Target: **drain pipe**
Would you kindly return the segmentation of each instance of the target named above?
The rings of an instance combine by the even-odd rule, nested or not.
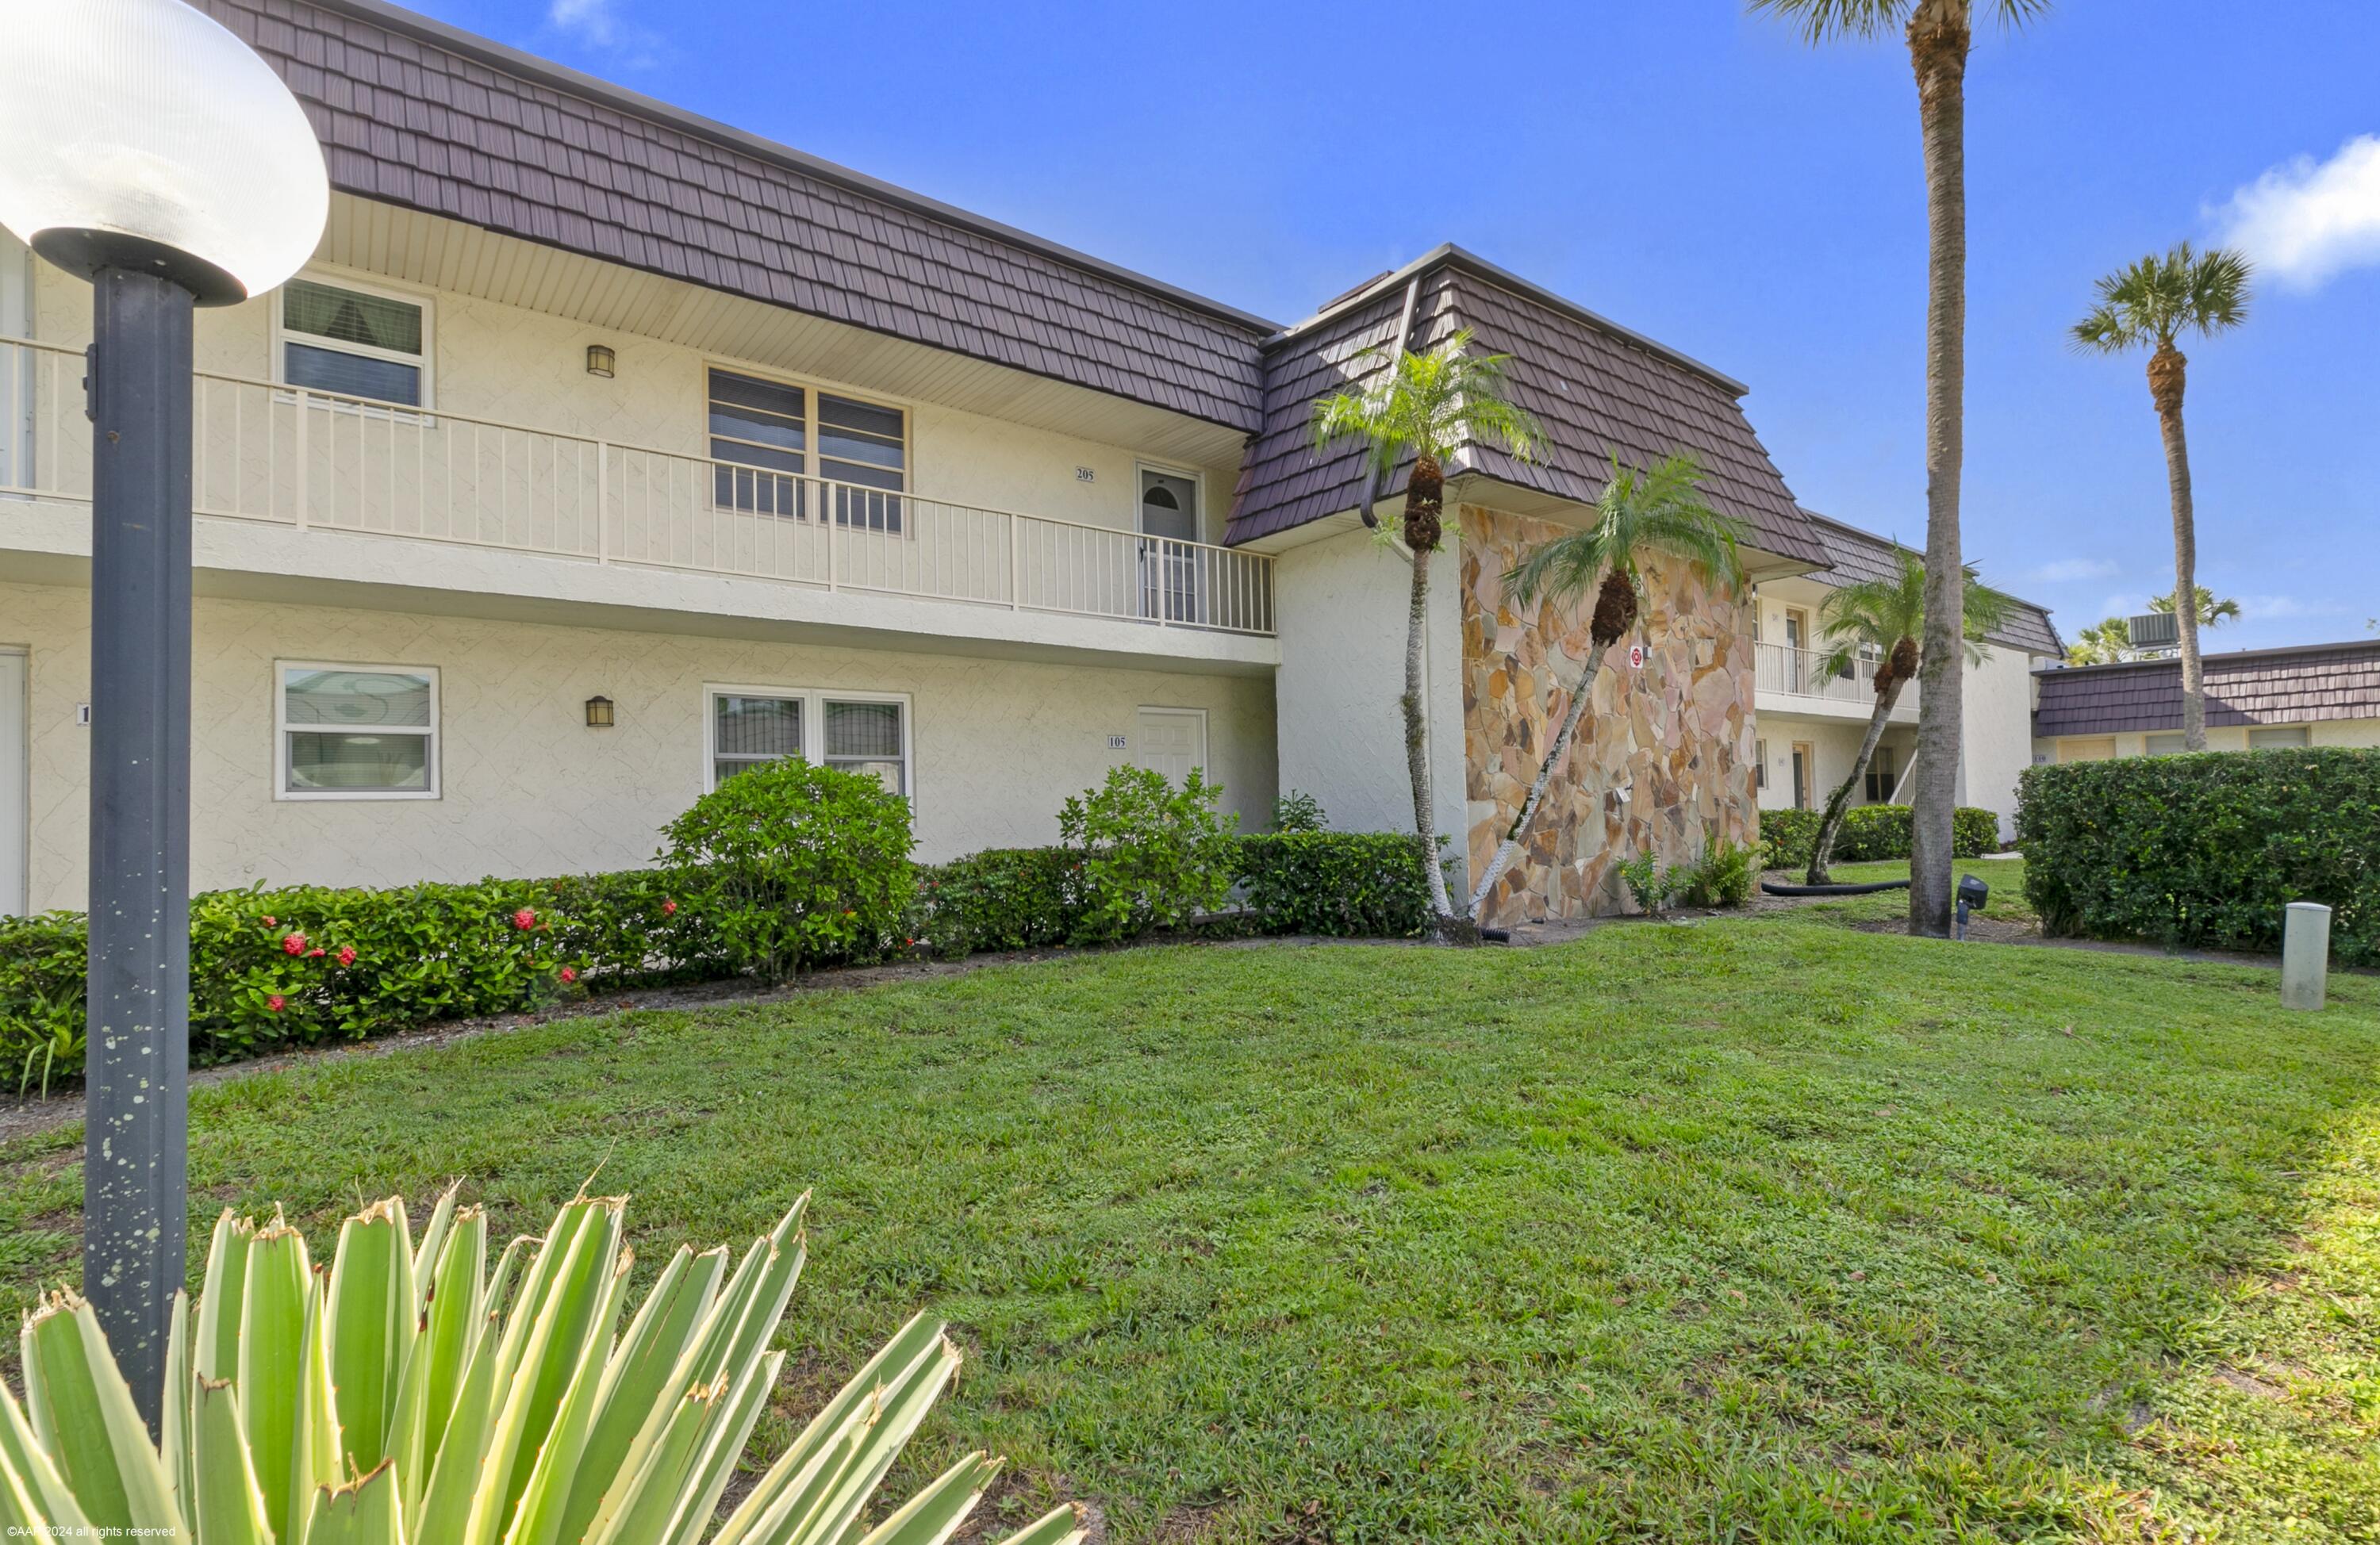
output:
[[[1409,281],[1402,302],[1397,329],[1393,336],[1398,356],[1410,351],[1410,335],[1416,308],[1421,276],[1417,273]],[[1392,476],[1392,469],[1382,469],[1366,482],[1358,508],[1360,523],[1367,529],[1376,529],[1378,524],[1375,510],[1377,500],[1386,493],[1388,485]],[[1389,366],[1393,368],[1396,362],[1392,356]]]

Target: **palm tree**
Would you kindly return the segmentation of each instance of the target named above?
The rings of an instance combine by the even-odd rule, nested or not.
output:
[[[2074,667],[2119,661],[2131,648],[2128,622],[2121,616],[2110,616],[2096,624],[2080,629],[2076,642],[2067,648],[2067,662]]]
[[[2228,621],[2239,620],[2243,614],[2237,599],[2216,597],[2208,586],[2195,586],[2197,604],[2197,625],[2202,628],[2215,628]],[[2149,603],[2152,613],[2173,613],[2176,610],[2175,595],[2168,594],[2154,597]]]
[[[1544,600],[1562,610],[1592,591],[1597,596],[1589,626],[1589,650],[1562,720],[1518,813],[1469,900],[1474,917],[1516,852],[1541,803],[1556,766],[1564,758],[1585,710],[1607,649],[1633,627],[1639,610],[1640,562],[1657,554],[1682,559],[1697,573],[1718,576],[1733,588],[1744,578],[1737,549],[1741,524],[1711,509],[1700,495],[1701,470],[1691,454],[1672,453],[1645,472],[1620,466],[1616,458],[1587,525],[1536,547],[1503,577],[1506,595],[1521,608]]]
[[[2182,412],[2187,361],[2174,341],[2184,331],[2209,337],[2240,324],[2247,313],[2250,264],[2237,253],[2218,247],[2197,253],[2184,241],[2160,258],[2152,254],[2097,281],[2098,302],[2070,331],[2076,347],[2112,355],[2149,344],[2147,378],[2164,441],[2172,510],[2177,582],[2173,596],[2196,595],[2194,516]],[[2185,749],[2204,750],[2204,714],[2197,609],[2177,610],[2181,664]]]
[[[1852,794],[1860,785],[1903,687],[1923,671],[1920,639],[1925,634],[1925,572],[1921,559],[1905,549],[1895,549],[1896,569],[1889,576],[1851,583],[1833,591],[1820,608],[1820,622],[1831,650],[1822,668],[1830,674],[1847,674],[1862,653],[1872,650],[1878,658],[1874,682],[1876,706],[1847,779],[1829,796],[1815,842],[1805,884],[1828,884],[1830,859]],[[2012,603],[2009,597],[1982,585],[1970,568],[1961,588],[1961,631],[1965,659],[1978,664],[1988,656],[1982,643],[1989,631],[2004,621]]]
[[[2046,7],[2046,0],[1748,0],[1752,9],[1774,11],[1797,22],[1810,42],[1903,33],[1915,76],[1927,194],[1929,260],[1926,346],[1927,598],[1925,667],[1912,801],[1911,933],[1947,938],[1951,923],[1952,824],[1959,772],[1963,680],[1957,659],[1962,633],[1959,514],[1963,447],[1963,348],[1966,250],[1964,178],[1964,77],[1977,4],[2010,25]]]
[[[1505,396],[1503,368],[1508,356],[1471,354],[1472,332],[1463,329],[1423,355],[1398,346],[1393,361],[1376,370],[1359,392],[1334,394],[1315,403],[1314,428],[1318,446],[1351,438],[1364,441],[1370,474],[1383,482],[1410,456],[1401,534],[1413,568],[1402,710],[1416,832],[1424,845],[1435,911],[1443,923],[1453,916],[1442,870],[1435,858],[1437,845],[1424,714],[1423,669],[1429,561],[1442,538],[1444,464],[1453,452],[1472,441],[1493,439],[1522,461],[1535,458],[1543,437],[1536,421]]]

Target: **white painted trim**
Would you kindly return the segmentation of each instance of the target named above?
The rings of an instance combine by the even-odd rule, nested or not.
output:
[[[30,647],[0,644],[0,659],[15,661],[18,677],[17,688],[0,706],[0,721],[13,714],[18,743],[7,766],[0,766],[0,791],[7,791],[13,779],[13,795],[0,810],[0,828],[13,827],[13,859],[0,875],[0,917],[24,912],[30,895],[30,756],[31,740]],[[0,737],[0,750],[6,750],[6,737]],[[8,844],[0,842],[0,851],[6,851]]]
[[[441,768],[443,747],[440,668],[434,666],[274,658],[272,670],[273,714],[273,786],[275,802],[412,802],[439,800],[443,793]],[[427,677],[430,692],[430,726],[371,727],[372,732],[420,736],[429,742],[426,767],[429,786],[426,790],[294,790],[289,787],[288,738],[293,731],[286,716],[285,675],[294,670],[339,670]],[[309,726],[297,732],[340,732],[337,726]]]
[[[823,744],[825,703],[891,703],[901,706],[902,796],[910,802],[913,816],[917,807],[915,747],[915,707],[910,694],[854,689],[705,682],[703,685],[701,786],[706,792],[716,789],[716,699],[721,696],[745,696],[801,702],[803,719],[801,758],[816,765],[827,765]]]
[[[435,293],[393,285],[379,277],[351,276],[350,271],[310,265],[293,279],[419,307],[421,313],[421,348],[418,356],[308,333],[291,333],[283,323],[287,284],[274,290],[267,322],[268,376],[273,384],[287,386],[285,344],[295,340],[308,346],[382,361],[417,366],[420,373],[420,400],[417,404],[391,404],[391,407],[431,412],[435,405]],[[311,393],[319,389],[298,388]]]
[[[1130,494],[1132,504],[1132,530],[1142,535],[1148,535],[1141,519],[1144,497],[1141,475],[1150,472],[1187,480],[1193,484],[1196,503],[1194,528],[1197,534],[1189,540],[1199,545],[1208,545],[1208,498],[1203,471],[1135,456],[1134,479]]]

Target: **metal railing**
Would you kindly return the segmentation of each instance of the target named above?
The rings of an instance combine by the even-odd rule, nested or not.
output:
[[[1267,555],[759,468],[696,455],[201,371],[194,381],[193,506],[198,515],[503,549],[604,564],[621,563],[766,579],[790,584],[1261,635],[1274,633],[1272,560]],[[88,501],[90,456],[79,352],[30,340],[0,338],[0,494]]]
[[[1824,699],[1874,710],[1876,661],[1855,658],[1847,671],[1828,670],[1828,652],[1763,642],[1755,646],[1755,687],[1759,692]],[[1918,699],[1918,685],[1913,681],[1903,686],[1894,706],[1894,719],[1914,715]]]

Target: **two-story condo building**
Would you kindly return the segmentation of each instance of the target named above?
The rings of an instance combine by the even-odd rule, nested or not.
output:
[[[334,202],[315,263],[278,292],[200,316],[195,413],[194,884],[397,882],[623,867],[649,861],[659,825],[739,767],[793,754],[876,775],[911,798],[923,858],[1053,839],[1059,803],[1120,762],[1209,772],[1246,824],[1263,826],[1281,787],[1317,793],[1342,828],[1402,827],[1410,819],[1398,718],[1406,563],[1355,523],[1365,478],[1353,453],[1313,450],[1310,402],[1377,368],[1376,344],[1427,346],[1463,326],[1513,358],[1512,381],[1552,441],[1536,465],[1474,448],[1453,465],[1427,704],[1443,829],[1472,863],[1512,808],[1585,648],[1584,619],[1509,607],[1499,576],[1524,546],[1579,516],[1609,465],[1691,450],[1709,468],[1712,501],[1744,523],[1763,606],[1840,567],[1830,526],[1801,512],[1742,414],[1742,384],[1450,247],[1284,327],[371,0],[199,0],[285,78],[322,141]],[[90,467],[80,381],[90,290],[0,239],[0,910],[79,905],[86,890]],[[1645,845],[1684,858],[1719,833],[1748,839],[1792,731],[1775,730],[1751,598],[1657,573],[1639,625],[1642,662],[1608,668],[1558,800],[1491,909],[1502,920],[1609,905],[1609,864]],[[2024,760],[2026,703],[2001,730]]]

